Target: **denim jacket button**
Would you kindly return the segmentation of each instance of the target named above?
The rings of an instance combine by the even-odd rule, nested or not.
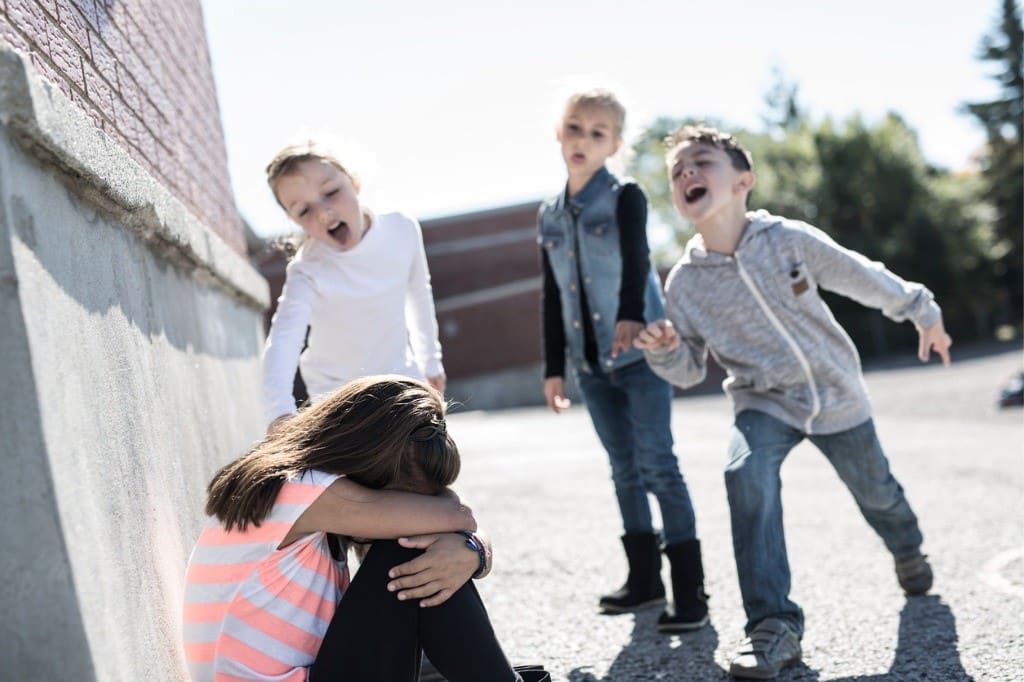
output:
[[[570,250],[567,251],[567,255],[570,259],[571,258],[574,256],[574,251],[570,249]]]
[[[550,249],[551,247],[552,249],[554,245],[553,241],[550,240],[546,242],[546,247]]]
[[[573,323],[573,327],[578,329],[581,325],[579,321],[580,320],[574,320]]]
[[[569,288],[571,292],[575,292],[577,289],[576,285],[574,284],[570,284]]]
[[[595,234],[599,236],[602,235],[603,235],[604,229],[602,228],[598,228],[595,230]]]
[[[595,313],[593,314],[593,318],[595,321],[599,321],[601,318],[600,314],[599,313]]]

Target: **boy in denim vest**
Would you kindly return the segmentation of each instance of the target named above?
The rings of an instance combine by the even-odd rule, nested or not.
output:
[[[622,540],[630,572],[623,587],[600,598],[599,605],[606,612],[619,613],[666,602],[661,576],[660,539],[653,529],[647,494],[655,494],[663,517],[666,556],[670,559],[674,604],[660,615],[658,628],[663,631],[697,630],[708,622],[700,549],[691,502],[674,453],[670,428],[671,386],[652,373],[641,352],[631,346],[646,321],[661,318],[664,312],[658,279],[650,264],[646,235],[647,200],[639,186],[615,177],[604,164],[621,147],[625,110],[614,95],[606,91],[591,91],[570,97],[557,134],[569,177],[564,191],[540,207],[538,236],[543,262],[543,327],[546,364],[544,390],[547,404],[556,413],[568,406],[563,387],[567,353],[599,438],[608,454],[624,529]]]
[[[697,231],[666,283],[667,320],[652,322],[636,339],[656,374],[684,388],[703,380],[709,351],[730,375],[723,385],[733,401],[736,416],[725,475],[738,575],[747,619],[746,638],[729,671],[736,677],[768,679],[801,657],[802,609],[789,599],[790,573],[782,525],[780,467],[788,452],[806,437],[825,454],[853,495],[863,515],[893,555],[899,583],[908,595],[926,594],[932,584],[932,571],[920,549],[922,537],[918,522],[888,464],[875,432],[857,350],[817,293],[819,286],[880,309],[894,321],[912,320],[919,332],[919,358],[926,362],[933,349],[948,366],[950,341],[931,292],[920,284],[904,281],[878,264],[840,246],[815,227],[759,211],[747,212],[745,203],[755,180],[749,155],[732,137],[705,127],[686,127],[671,137],[667,160],[674,203],[680,215],[694,224]]]

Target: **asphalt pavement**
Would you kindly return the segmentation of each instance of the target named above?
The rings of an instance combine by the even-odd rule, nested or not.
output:
[[[936,578],[931,595],[907,599],[898,587],[890,557],[823,456],[807,442],[793,450],[783,468],[783,505],[793,579],[792,596],[806,612],[803,662],[784,672],[778,679],[877,682],[884,680],[1024,680],[1024,411],[994,406],[1000,384],[1024,366],[1021,348],[1005,347],[955,354],[953,367],[915,365],[911,359],[886,363],[866,373],[882,445],[921,522]],[[664,680],[726,680],[729,659],[741,639],[744,617],[737,583],[722,470],[732,411],[724,395],[677,398],[673,406],[673,430],[681,467],[695,505],[710,596],[711,626],[693,634],[667,636],[656,633],[657,610],[614,616],[598,614],[597,596],[621,585],[627,571],[618,538],[621,532],[606,460],[582,405],[556,416],[542,408],[451,414],[448,427],[463,453],[463,473],[457,486],[495,543],[495,572],[478,584],[503,646],[514,663],[544,663],[556,679],[574,682]]]

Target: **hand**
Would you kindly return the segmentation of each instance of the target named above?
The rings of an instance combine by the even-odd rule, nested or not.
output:
[[[266,434],[268,436],[272,435],[280,429],[288,420],[293,415],[282,415],[274,419],[268,426]]]
[[[443,396],[446,388],[446,375],[442,372],[441,374],[427,378],[426,380],[428,384]]]
[[[396,592],[398,600],[421,599],[420,607],[431,607],[443,603],[468,581],[479,568],[479,555],[467,546],[464,536],[453,533],[443,533],[402,538],[398,540],[400,546],[424,549],[424,553],[412,560],[394,567],[389,572],[390,581],[387,586],[388,591]]]
[[[681,340],[670,320],[662,319],[650,323],[642,330],[633,342],[635,347],[645,350],[652,350],[662,348],[670,351],[678,349],[681,345]]]
[[[931,351],[936,352],[942,360],[944,366],[949,367],[951,362],[949,352],[952,342],[951,338],[946,332],[941,319],[938,323],[926,329],[916,326],[919,336],[918,358],[923,362],[928,362]]]
[[[616,323],[613,341],[611,351],[612,358],[616,358],[619,352],[625,352],[631,349],[635,340],[638,335],[644,328],[643,323],[630,320],[621,320]]]
[[[563,377],[553,376],[545,379],[543,391],[545,396],[548,407],[557,414],[562,410],[570,407],[571,403],[565,395]]]

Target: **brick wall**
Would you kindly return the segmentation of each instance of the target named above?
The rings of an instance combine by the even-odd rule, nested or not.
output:
[[[97,126],[129,152],[133,158],[157,178],[197,216],[237,252],[245,254],[243,226],[233,200],[227,168],[226,152],[199,0],[0,0],[0,41],[28,57],[35,68],[81,108]]]

